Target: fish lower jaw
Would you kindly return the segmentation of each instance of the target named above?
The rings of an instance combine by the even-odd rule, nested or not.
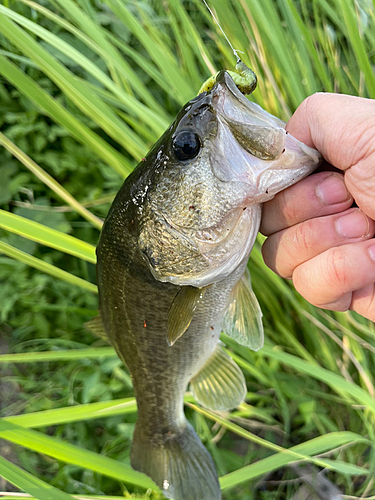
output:
[[[274,198],[276,194],[293,185],[309,175],[317,168],[317,164],[307,166],[302,166],[298,168],[269,169],[264,171],[256,180],[256,185],[254,179],[249,191],[251,191],[248,196],[245,203],[250,207],[254,204],[262,204]]]

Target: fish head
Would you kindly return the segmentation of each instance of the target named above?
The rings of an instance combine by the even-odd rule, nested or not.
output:
[[[247,196],[247,202],[251,204],[263,203],[270,200],[279,192],[299,181],[314,170],[321,160],[320,154],[314,149],[297,140],[285,130],[285,122],[268,113],[255,103],[251,102],[240,92],[230,76],[226,71],[222,71],[219,75],[215,86],[212,90],[211,95],[218,122],[217,136],[211,148],[210,159],[215,175],[224,182],[233,181],[238,182],[246,186]]]
[[[247,260],[259,229],[261,214],[261,204],[273,198],[277,193],[302,179],[314,170],[320,162],[320,156],[318,152],[297,140],[285,131],[285,123],[265,111],[242,95],[227,72],[221,71],[212,89],[199,95],[184,106],[171,126],[146,158],[147,167],[152,173],[147,185],[147,194],[144,198],[139,243],[139,247],[156,279],[174,284],[201,287],[224,279]]]

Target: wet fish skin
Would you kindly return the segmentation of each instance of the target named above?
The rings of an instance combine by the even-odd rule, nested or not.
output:
[[[201,471],[194,471],[194,481],[180,488],[178,495],[170,487],[170,495],[177,500],[213,499],[221,498],[214,465],[211,458],[195,433],[186,421],[183,410],[183,398],[188,382],[215,350],[220,332],[220,318],[226,298],[243,271],[239,270],[223,282],[213,285],[205,294],[204,301],[196,311],[189,328],[171,348],[166,343],[166,319],[172,303],[180,287],[155,280],[144,259],[135,245],[137,237],[112,240],[110,232],[101,241],[100,253],[107,253],[108,265],[99,258],[101,283],[109,282],[120,295],[101,294],[101,312],[104,324],[110,325],[111,330],[107,327],[108,334],[120,357],[127,365],[132,376],[138,408],[138,419],[135,431],[131,458],[133,467],[148,474],[167,493],[165,480],[172,486],[176,481],[171,473],[161,467],[158,452],[166,448],[173,437],[183,439],[187,432],[190,438],[182,447],[180,455],[197,454],[196,461],[201,464]]]
[[[214,465],[211,458],[195,433],[186,421],[183,410],[183,398],[189,380],[200,370],[216,348],[220,333],[220,323],[224,305],[231,290],[243,273],[243,267],[228,278],[210,287],[204,296],[204,300],[195,312],[192,322],[182,337],[170,348],[166,341],[166,318],[180,286],[155,280],[137,245],[139,230],[136,212],[133,205],[120,201],[115,203],[107,222],[98,250],[98,269],[100,296],[100,310],[107,333],[119,356],[128,367],[132,377],[138,408],[138,419],[133,440],[132,457],[132,467],[149,474],[168,496],[165,480],[171,485],[175,482],[167,470],[159,467],[158,450],[164,450],[173,435],[182,438],[187,434],[192,437],[183,447],[183,454],[197,454],[196,462],[201,463],[201,471],[194,471],[194,481],[183,488],[176,495],[171,487],[170,496],[177,500],[220,499],[220,491]],[[125,200],[130,194],[128,190],[129,183],[123,193]],[[119,225],[118,212],[126,214]],[[105,291],[107,282],[115,293]],[[151,447],[156,453],[150,453]]]
[[[232,406],[238,405],[246,390],[243,377],[237,367],[218,350],[218,341],[230,294],[240,281],[245,271],[248,257],[259,229],[262,203],[312,171],[319,161],[318,154],[282,132],[281,122],[248,101],[239,93],[228,74],[223,72],[210,92],[202,94],[188,103],[180,112],[175,121],[140,164],[126,180],[113,203],[105,223],[97,250],[98,263],[97,267],[101,317],[106,334],[131,373],[138,407],[138,414],[131,455],[132,466],[152,477],[167,497],[177,500],[220,500],[220,488],[212,459],[185,417],[183,410],[183,397],[189,381],[196,380],[201,392],[205,381],[198,381],[202,369],[212,373],[210,401],[218,400],[217,409],[228,403],[222,388],[233,393]],[[171,346],[167,344],[167,318],[184,287],[203,288],[205,292],[195,309],[189,326]],[[201,147],[196,157],[180,162],[173,151],[173,142],[182,129],[192,131],[199,137]]]

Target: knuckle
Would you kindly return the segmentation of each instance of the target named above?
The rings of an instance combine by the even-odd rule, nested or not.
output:
[[[375,107],[373,104],[373,109],[367,109],[367,102],[366,104],[366,113],[359,116],[356,120],[356,127],[352,123],[348,123],[347,132],[345,138],[350,145],[350,159],[349,166],[353,166],[361,164],[361,168],[359,173],[366,170],[366,164],[369,168],[369,172],[371,177],[373,176],[373,162],[371,161],[367,162],[370,158],[373,159],[375,152],[375,148],[373,139],[375,134],[375,120],[374,113]]]
[[[311,253],[313,240],[314,230],[314,224],[313,220],[308,220],[298,224],[295,228],[295,234],[296,250],[301,259],[305,256],[309,256]]]
[[[287,188],[286,190],[282,191],[278,194],[277,199],[278,210],[283,221],[285,226],[288,227],[294,224],[298,218],[300,212],[300,208],[296,207],[293,203],[289,196],[289,192]]]
[[[334,311],[337,311],[344,312],[350,309],[350,307],[352,300],[352,294],[350,291],[339,298],[338,300],[328,303],[320,304],[316,306],[318,307]]]
[[[359,313],[359,314],[373,322],[375,322],[375,311],[374,302],[372,302],[372,303],[367,306],[369,307],[359,309],[355,308],[353,310]]]
[[[366,288],[354,291],[350,307],[350,309],[356,312],[366,318],[374,322],[375,320],[375,283],[373,283]]]
[[[317,295],[313,280],[309,279],[310,275],[309,269],[303,264],[294,269],[292,276],[294,286],[298,293],[307,300],[314,305],[316,305],[316,295]]]
[[[348,280],[349,282],[348,270],[350,270],[350,266],[347,258],[344,251],[340,248],[332,248],[327,252],[327,256],[325,266],[326,272],[325,279],[327,286],[331,287],[341,293],[345,293],[347,290]]]
[[[345,311],[350,308],[352,292],[343,292],[341,288],[343,282],[340,267],[335,266],[327,272],[325,272],[326,267],[324,264],[312,271],[311,267],[303,265],[297,267],[293,274],[293,282],[296,289],[303,297],[316,307],[338,311]],[[333,296],[336,299],[332,300]]]
[[[327,94],[323,92],[317,92],[309,96],[303,101],[301,105],[304,109],[302,110],[305,112],[306,116],[310,116],[313,112],[314,113],[317,108],[322,105],[322,102],[325,98]]]

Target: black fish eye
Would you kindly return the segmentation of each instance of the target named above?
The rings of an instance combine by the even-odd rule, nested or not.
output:
[[[191,131],[186,130],[180,132],[174,137],[172,145],[173,150],[175,155],[178,159],[182,161],[194,158],[199,153],[201,146],[200,140],[198,135]]]

